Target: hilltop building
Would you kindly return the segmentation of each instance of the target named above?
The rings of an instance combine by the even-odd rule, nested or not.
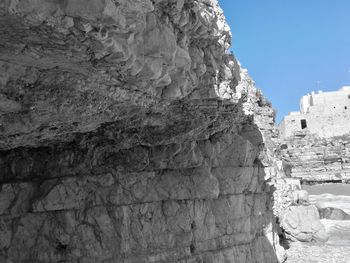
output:
[[[300,101],[300,112],[290,112],[288,116],[285,116],[279,125],[280,137],[285,138],[293,136],[301,136],[307,134],[314,134],[324,138],[336,136],[339,136],[350,133],[350,86],[345,86],[337,91],[329,92],[318,91],[317,93],[313,92],[302,97]]]

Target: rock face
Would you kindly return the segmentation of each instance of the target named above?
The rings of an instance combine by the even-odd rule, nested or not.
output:
[[[321,139],[315,136],[308,135],[308,136],[300,138],[296,137],[292,137],[284,141],[280,146],[280,156],[284,161],[288,176],[300,178],[305,182],[313,183],[330,182],[334,181],[341,182],[350,182],[350,136],[334,137],[325,139]]]
[[[276,251],[280,252],[272,210],[274,189],[268,183],[274,175],[269,168],[268,134],[273,130],[273,111],[254,87],[251,80],[228,51],[230,44],[230,31],[215,0],[134,0],[102,0],[30,1],[0,0],[0,203],[0,262],[278,262]]]
[[[319,208],[318,211],[319,209],[320,218],[322,219],[341,220],[350,220],[350,215],[346,213],[342,210],[338,208],[328,207],[324,208]]]
[[[214,98],[218,95],[228,99],[232,97],[239,78],[239,68],[235,60],[225,52],[230,45],[230,33],[221,11],[217,8],[216,1],[200,1],[144,0],[133,1],[119,0],[103,0],[31,1],[1,0],[1,27],[0,36],[1,82],[0,105],[2,130],[0,140],[2,149],[28,145],[35,146],[49,140],[69,140],[72,133],[92,131],[103,123],[131,119],[135,114],[143,109],[166,108],[172,100],[188,97],[192,99]]]
[[[313,241],[317,241],[324,242],[328,240],[328,236],[326,232],[325,227],[321,224],[318,210],[313,204],[308,206],[290,206],[284,214],[281,220],[281,226],[284,230],[286,237],[291,240],[296,241],[308,242]]]

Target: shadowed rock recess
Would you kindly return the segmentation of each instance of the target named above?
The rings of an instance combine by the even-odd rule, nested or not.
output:
[[[275,231],[271,180],[273,176],[269,154],[266,145],[273,130],[273,111],[254,87],[254,83],[228,52],[231,40],[229,28],[216,1],[212,0],[49,0],[0,0],[0,250],[0,262],[203,262],[277,262],[276,250],[280,249]]]

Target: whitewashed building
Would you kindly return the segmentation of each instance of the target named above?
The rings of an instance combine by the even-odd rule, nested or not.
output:
[[[313,92],[302,97],[300,101],[300,112],[290,112],[288,116],[285,116],[279,125],[279,129],[281,138],[286,138],[291,136],[307,134],[316,134],[320,137],[328,137],[339,136],[350,133],[350,86],[345,86],[337,91],[327,92],[318,91],[317,93]]]

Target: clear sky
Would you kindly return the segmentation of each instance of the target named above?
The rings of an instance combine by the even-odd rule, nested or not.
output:
[[[336,90],[342,86],[349,84],[350,56],[350,0],[220,0],[219,1],[233,33],[232,51],[241,63],[243,67],[247,68],[257,85],[271,102],[278,113],[277,122],[289,112],[299,110],[299,101],[302,96],[312,91],[323,90],[323,91]]]

